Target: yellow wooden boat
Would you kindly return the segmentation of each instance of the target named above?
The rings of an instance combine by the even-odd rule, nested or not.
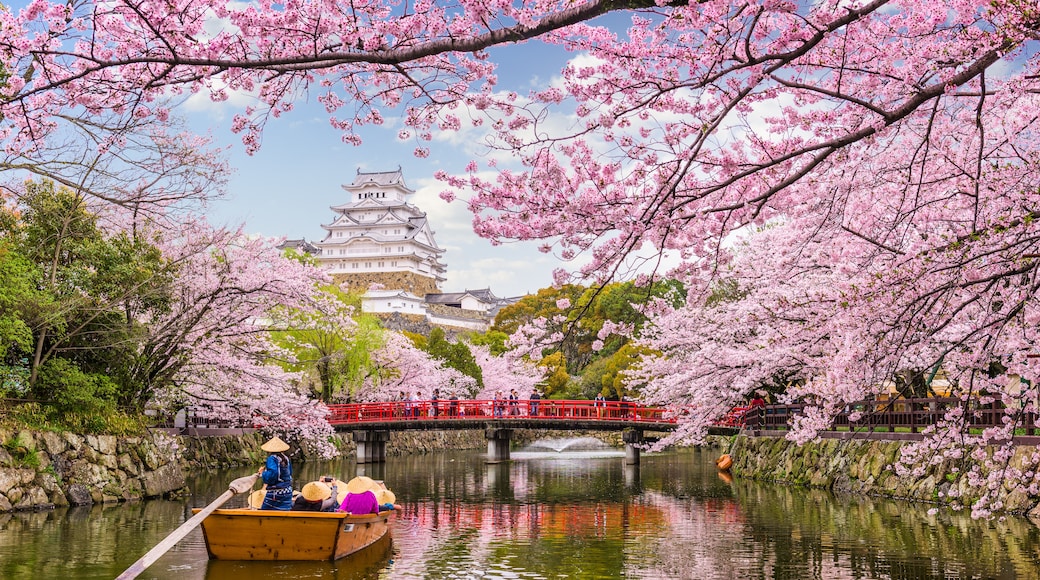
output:
[[[290,560],[329,561],[339,559],[359,551],[377,542],[389,534],[389,511],[365,515],[352,515],[341,512],[279,511],[246,509],[217,509],[201,522],[210,558],[222,560]]]

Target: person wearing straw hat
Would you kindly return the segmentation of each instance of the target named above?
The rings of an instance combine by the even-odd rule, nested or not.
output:
[[[301,493],[294,502],[292,507],[293,511],[312,511],[329,512],[336,511],[338,504],[335,497],[334,483],[332,486],[324,481],[315,481],[307,483],[303,487]],[[326,478],[330,480],[333,478]]]
[[[401,508],[396,503],[396,497],[394,493],[388,489],[383,488],[375,492],[380,511],[396,510]]]
[[[266,488],[266,493],[260,509],[267,510],[291,510],[293,501],[292,470],[290,459],[283,453],[289,449],[289,445],[275,435],[260,447],[270,454],[264,465],[258,472]]]
[[[358,476],[347,482],[346,487],[347,494],[339,508],[339,511],[344,511],[348,513],[356,515],[367,514],[374,514],[379,512],[379,504],[374,491],[379,488],[378,484],[373,480],[366,476]]]

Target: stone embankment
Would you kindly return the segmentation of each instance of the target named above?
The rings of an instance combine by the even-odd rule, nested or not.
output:
[[[261,465],[267,454],[259,448],[266,438],[260,433],[204,437],[181,437],[158,431],[139,437],[80,435],[67,433],[18,431],[0,429],[0,513],[17,510],[50,509],[59,506],[109,503],[175,495],[185,493],[185,474],[190,469],[216,469],[244,465]],[[393,433],[387,448],[387,456],[423,454],[446,449],[481,449],[487,446],[483,431],[477,430],[454,431],[408,431]],[[544,437],[560,437],[568,434],[546,431],[516,431],[515,438],[518,445]],[[341,456],[354,456],[356,447],[349,433],[339,433],[334,442]],[[591,434],[617,446],[621,444],[619,434]]]
[[[103,435],[79,435],[68,433],[13,431],[0,430],[0,512],[28,509],[48,509],[58,506],[116,502],[172,494],[184,488],[185,480],[179,461],[180,445],[176,438],[162,433],[156,433],[146,437],[119,437]]]
[[[873,495],[913,501],[949,505],[969,506],[979,499],[980,489],[969,484],[967,474],[977,464],[981,466],[983,476],[988,475],[985,465],[967,456],[958,460],[947,459],[934,465],[923,465],[923,474],[898,474],[891,466],[901,457],[903,448],[912,442],[904,441],[823,439],[819,441],[798,445],[781,437],[752,437],[741,435],[731,438],[715,438],[715,444],[734,458],[732,473],[746,478],[804,485],[831,490],[835,492]],[[1029,514],[1033,518],[1040,518],[1039,497],[1029,494],[1008,482],[993,491],[1002,510],[1009,513]],[[1007,464],[1010,468],[1031,472],[1036,446],[1019,446]],[[985,455],[990,458],[994,450],[986,447]],[[1003,462],[996,468],[1003,469]]]

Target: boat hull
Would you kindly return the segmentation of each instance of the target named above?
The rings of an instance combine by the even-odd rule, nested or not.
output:
[[[277,511],[242,509],[224,509],[215,511],[203,520],[202,526],[210,558],[223,560],[308,561],[337,560],[361,550],[388,535],[390,512],[368,515],[350,515],[343,513]]]

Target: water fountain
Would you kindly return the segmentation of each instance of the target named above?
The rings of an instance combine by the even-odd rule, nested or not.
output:
[[[591,437],[578,437],[574,438],[550,438],[537,440],[529,444],[520,450],[522,452],[530,452],[534,453],[551,451],[556,453],[573,452],[604,451],[613,449],[608,444],[598,439]]]

